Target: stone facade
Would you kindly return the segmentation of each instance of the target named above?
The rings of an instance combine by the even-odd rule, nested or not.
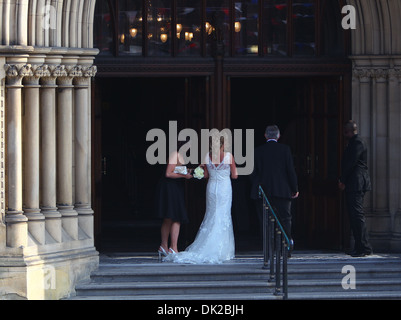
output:
[[[369,165],[374,189],[366,196],[366,204],[367,220],[370,238],[375,251],[401,251],[401,129],[401,39],[396,30],[401,30],[401,3],[396,0],[377,1],[373,0],[349,0],[349,4],[355,6],[357,13],[357,23],[356,30],[352,31],[352,58],[353,64],[352,99],[352,118],[359,123],[361,136],[367,141],[369,149]]]
[[[94,246],[93,221],[93,211],[91,207],[91,131],[91,79],[96,75],[96,68],[92,63],[99,50],[93,48],[92,37],[93,13],[95,4],[94,0],[48,1],[9,0],[0,2],[0,24],[1,134],[1,151],[0,176],[1,192],[0,241],[0,297],[7,299],[59,299],[71,295],[77,282],[88,277],[98,265],[98,253]]]
[[[88,277],[98,265],[98,254],[94,246],[93,223],[93,211],[91,207],[91,126],[91,80],[97,72],[93,62],[98,50],[93,48],[93,17],[96,0],[5,0],[0,2],[0,97],[0,299],[59,299],[72,294],[76,283]],[[348,0],[357,10],[357,29],[352,31],[353,56],[352,117],[359,123],[361,136],[368,142],[370,154],[369,162],[374,188],[366,199],[369,233],[375,250],[401,251],[401,55],[401,39],[398,32],[401,28],[401,4],[399,0]]]

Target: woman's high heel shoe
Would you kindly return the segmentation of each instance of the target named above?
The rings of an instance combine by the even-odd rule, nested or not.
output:
[[[167,257],[168,253],[164,250],[164,248],[160,246],[158,250],[159,260],[160,263],[162,259],[162,255],[165,257]]]
[[[169,248],[169,253],[172,254],[176,254],[176,252],[171,248]]]

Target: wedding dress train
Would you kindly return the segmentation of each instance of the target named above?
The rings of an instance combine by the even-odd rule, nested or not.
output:
[[[232,189],[230,175],[230,165],[231,153],[226,153],[222,162],[217,166],[212,163],[208,154],[206,163],[209,174],[209,179],[206,190],[206,210],[204,219],[193,243],[182,252],[168,255],[164,260],[177,263],[210,264],[217,264],[234,258],[235,254],[235,246],[233,228],[231,215],[232,193]]]

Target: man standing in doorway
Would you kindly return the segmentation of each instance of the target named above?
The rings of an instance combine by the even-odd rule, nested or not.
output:
[[[355,245],[354,250],[350,254],[355,257],[363,257],[372,253],[372,248],[368,241],[366,224],[365,223],[365,216],[363,208],[363,202],[365,193],[371,190],[371,183],[367,163],[367,148],[364,142],[358,135],[358,131],[357,124],[351,120],[344,124],[344,137],[348,140],[348,144],[344,152],[341,165],[342,165],[341,176],[339,180],[339,189],[345,191],[346,206],[349,216],[351,229],[355,240]]]
[[[254,171],[251,176],[252,184],[252,189],[251,198],[256,200],[258,216],[262,227],[263,215],[262,199],[258,199],[258,185],[262,186],[271,204],[276,210],[279,218],[288,237],[291,239],[291,201],[299,196],[297,178],[293,162],[293,159],[290,148],[286,145],[278,143],[280,136],[280,129],[275,125],[267,127],[265,133],[266,143],[255,150],[255,156]]]

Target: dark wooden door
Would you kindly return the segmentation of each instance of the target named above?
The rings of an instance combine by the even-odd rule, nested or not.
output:
[[[201,155],[201,129],[210,129],[210,118],[213,111],[211,107],[212,103],[210,94],[211,90],[211,84],[210,77],[187,77],[185,81],[185,128],[189,128],[195,130],[198,135],[198,163],[189,164],[189,168],[195,168],[203,159],[205,155]],[[207,180],[202,180],[192,179],[186,182],[186,188],[185,192],[189,221],[188,225],[183,225],[180,237],[181,247],[183,249],[188,245],[193,242],[204,216],[206,207],[206,188]]]
[[[300,197],[294,209],[294,233],[299,247],[304,247],[310,249],[340,249],[342,245],[344,228],[341,206],[341,196],[337,186],[340,169],[340,161],[342,141],[341,129],[343,106],[343,84],[341,78],[319,78],[304,81],[298,85],[297,110],[298,114],[297,127],[297,141],[295,161],[299,177]]]
[[[186,128],[194,129],[200,138],[201,129],[209,127],[210,91],[210,82],[208,77],[177,77],[173,78],[138,78],[122,79],[106,78],[99,80],[93,91],[93,114],[92,121],[93,149],[92,200],[95,213],[96,244],[105,250],[116,246],[120,251],[128,247],[132,250],[144,250],[159,246],[160,222],[154,215],[153,206],[155,187],[165,169],[165,165],[151,165],[147,163],[145,155],[151,143],[146,141],[146,134],[150,129],[159,128],[169,135],[169,121],[177,121],[177,133]],[[180,239],[183,247],[193,240],[205,213],[205,181],[191,181],[186,182],[186,197],[190,223],[182,228]],[[199,162],[201,156],[199,147]]]

